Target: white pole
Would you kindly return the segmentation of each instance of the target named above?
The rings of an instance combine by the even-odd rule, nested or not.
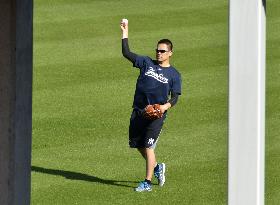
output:
[[[264,159],[265,137],[265,33],[266,29],[265,0],[230,0],[229,33],[229,42],[230,46],[229,51],[229,151],[228,194],[228,205],[264,205]]]

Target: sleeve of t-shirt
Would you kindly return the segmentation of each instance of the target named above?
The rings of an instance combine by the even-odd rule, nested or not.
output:
[[[133,63],[134,63],[138,55],[130,51],[130,50],[128,42],[128,38],[124,38],[123,40],[122,38],[122,52],[123,56]]]
[[[181,79],[181,75],[180,74],[176,74],[174,78],[173,77],[172,89],[171,87],[171,92],[178,93],[176,94],[181,95],[181,81],[182,83]]]
[[[137,56],[137,57],[134,64],[133,65],[134,67],[142,69],[147,63],[147,62],[151,60],[149,57],[145,56]]]

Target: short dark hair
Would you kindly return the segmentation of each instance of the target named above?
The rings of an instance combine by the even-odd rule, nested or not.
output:
[[[162,39],[158,41],[157,45],[160,44],[166,44],[172,52],[173,46],[172,42],[168,39]]]

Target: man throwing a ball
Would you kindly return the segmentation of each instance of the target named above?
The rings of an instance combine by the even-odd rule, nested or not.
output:
[[[158,163],[154,152],[165,119],[167,115],[167,111],[176,104],[178,97],[181,93],[181,77],[179,72],[175,68],[170,65],[170,59],[173,53],[173,46],[171,41],[167,39],[161,39],[157,44],[155,51],[156,61],[146,56],[138,55],[130,51],[128,43],[128,19],[123,19],[120,25],[122,32],[122,52],[123,56],[133,63],[133,66],[139,69],[139,75],[136,84],[135,95],[134,93],[133,109],[130,120],[129,131],[129,144],[131,148],[137,148],[137,149],[146,161],[146,175],[144,180],[140,182],[139,186],[134,190],[139,192],[152,190],[151,182],[153,175],[158,179],[159,186],[163,186],[165,182],[165,173],[166,167],[165,163]]]

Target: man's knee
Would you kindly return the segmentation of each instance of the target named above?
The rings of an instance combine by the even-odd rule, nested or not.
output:
[[[145,151],[147,155],[154,155],[154,150],[151,146],[150,148],[145,148]]]

